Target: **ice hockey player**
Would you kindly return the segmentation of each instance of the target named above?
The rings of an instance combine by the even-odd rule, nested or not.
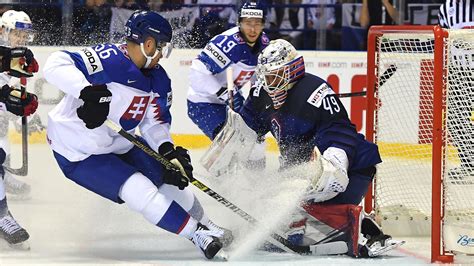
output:
[[[276,138],[280,152],[280,171],[288,171],[293,167],[315,160],[310,166],[309,172],[315,172],[310,184],[299,209],[304,209],[306,217],[295,218],[287,231],[288,240],[297,245],[309,245],[318,250],[318,254],[347,254],[357,257],[375,257],[404,243],[393,240],[389,235],[385,235],[371,217],[363,213],[358,205],[367,191],[369,185],[376,171],[375,165],[381,162],[377,146],[365,140],[364,136],[358,133],[348,117],[346,110],[330,86],[322,79],[305,71],[304,60],[290,43],[282,39],[271,41],[259,56],[256,72],[258,86],[253,87],[239,114],[229,109],[227,122],[212,145],[221,149],[209,149],[217,152],[209,158],[224,158],[217,151],[234,154],[239,157],[247,155],[251,147],[245,147],[245,143],[252,143],[258,136],[270,132]],[[303,242],[306,225],[311,219],[333,231],[323,237],[324,241]],[[226,167],[227,162],[223,163],[218,159],[208,163]],[[233,143],[240,143],[237,151],[228,150],[227,146],[234,147]]]
[[[2,37],[0,41],[3,45],[10,47],[20,47],[25,46],[33,40],[34,34],[30,18],[24,11],[7,10],[2,16],[0,20]],[[6,171],[5,174],[4,179],[6,191],[9,196],[9,199],[17,199],[15,200],[29,199],[31,188],[28,184],[18,179],[10,172]],[[15,121],[19,119],[7,112],[2,112],[0,115],[0,148],[7,152],[6,164],[10,160],[8,134],[10,121]],[[2,86],[8,84],[12,86],[16,86],[19,84],[19,80],[6,73],[2,73],[0,76],[0,85]]]
[[[27,240],[29,239],[29,235],[27,231],[19,225],[12,215],[8,208],[4,178],[6,172],[3,165],[6,159],[7,153],[5,142],[1,139],[0,158],[0,237],[4,239],[10,246],[21,248],[28,248]],[[38,71],[38,66],[32,52],[28,49],[23,47],[15,48],[11,48],[0,46],[0,74],[4,79],[4,75],[9,75],[17,77],[31,77],[34,73]],[[9,112],[17,116],[28,116],[32,114],[36,111],[38,105],[37,96],[31,93],[26,92],[22,97],[21,90],[12,87],[7,84],[1,78],[0,99],[0,113]]]
[[[189,77],[190,85],[188,92],[188,116],[212,141],[225,123],[226,115],[226,109],[229,105],[238,113],[244,101],[241,89],[244,84],[251,81],[254,74],[258,55],[268,44],[269,40],[263,31],[266,11],[260,2],[244,2],[239,12],[238,25],[212,38],[197,58],[192,61]],[[262,138],[255,147],[254,155],[244,162],[248,167],[260,169],[264,167],[265,163],[264,151],[266,146]],[[227,75],[228,67],[232,70],[232,88],[227,88]]]
[[[180,146],[174,147],[169,131],[171,120],[170,110],[172,99],[171,82],[165,71],[158,63],[160,59],[168,57],[171,47],[172,31],[170,23],[156,12],[138,10],[132,14],[126,23],[126,44],[117,45],[105,44],[85,48],[77,52],[62,51],[53,53],[47,60],[44,69],[44,75],[47,81],[64,91],[65,97],[49,114],[47,134],[49,143],[56,159],[65,176],[83,187],[103,197],[119,204],[125,202],[130,209],[140,213],[151,223],[163,229],[191,240],[207,259],[211,259],[222,249],[225,231],[207,218],[201,205],[188,186],[189,180],[193,169],[188,151]],[[142,141],[184,170],[183,172],[166,170],[162,165],[127,140],[111,130],[104,123],[108,118],[132,134],[138,128],[142,137]]]

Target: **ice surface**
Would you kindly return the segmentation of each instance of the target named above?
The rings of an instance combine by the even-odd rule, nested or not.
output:
[[[150,224],[140,215],[128,210],[125,205],[118,205],[103,199],[71,182],[63,176],[56,164],[48,145],[30,145],[30,176],[21,179],[32,185],[32,199],[27,201],[10,201],[9,205],[14,216],[30,233],[31,251],[12,250],[4,243],[0,243],[0,265],[17,264],[125,264],[184,265],[214,265],[218,264],[233,265],[334,265],[349,264],[362,265],[399,264],[427,264],[429,254],[429,245],[427,239],[408,239],[404,248],[391,252],[386,256],[376,259],[354,259],[344,256],[317,257],[259,251],[255,247],[266,235],[256,233],[247,222],[197,189],[194,190],[210,217],[218,224],[233,229],[237,236],[236,244],[228,253],[231,259],[227,262],[205,261],[190,241],[168,233]],[[196,172],[202,181],[237,205],[265,223],[282,220],[295,196],[289,187],[281,194],[273,190],[285,180],[273,175],[246,176],[225,182],[204,177],[204,171],[197,166]],[[195,150],[190,153],[196,163],[203,151]],[[276,166],[276,158],[269,158],[269,167]],[[260,198],[261,202],[247,202],[253,198]],[[263,186],[263,191],[254,191]],[[294,182],[296,187],[302,183]],[[256,230],[261,232],[261,226]],[[275,216],[268,215],[273,212]]]

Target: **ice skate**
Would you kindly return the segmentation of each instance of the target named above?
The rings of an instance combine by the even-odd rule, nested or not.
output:
[[[212,230],[210,230],[205,226],[201,224],[198,224],[198,227],[193,236],[191,240],[201,252],[208,259],[213,259],[216,255],[222,248],[222,244],[219,239],[219,232]]]
[[[31,199],[31,186],[20,180],[16,178],[10,173],[6,171],[5,174],[4,179],[5,189],[9,200],[24,200]]]
[[[363,257],[377,257],[404,244],[406,242],[404,241],[395,240],[389,235],[382,234],[369,239],[367,242],[360,250],[360,256]]]
[[[29,243],[26,241],[29,239],[29,235],[27,231],[18,224],[16,220],[12,217],[10,213],[1,218],[0,219],[0,228],[1,236],[12,248],[25,250],[29,250]]]
[[[233,235],[231,230],[221,227],[209,220],[207,226],[209,229],[210,230],[215,231],[219,234],[217,236],[222,244],[224,248],[230,246],[230,245],[233,241]]]
[[[405,241],[394,240],[390,235],[384,234],[379,225],[375,222],[374,215],[370,214],[371,215],[367,215],[363,218],[361,228],[363,236],[359,241],[366,240],[366,243],[360,243],[360,247],[359,251],[361,257],[377,257],[404,244]]]

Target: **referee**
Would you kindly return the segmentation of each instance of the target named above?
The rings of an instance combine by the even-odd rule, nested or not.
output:
[[[474,19],[473,21],[474,14],[473,1],[469,0],[448,0],[440,6],[439,15],[438,13],[439,21],[439,25],[444,28],[453,29],[474,28]]]
[[[449,88],[448,92],[447,126],[452,143],[457,147],[459,157],[461,164],[459,167],[451,168],[448,173],[449,180],[455,184],[474,184],[474,138],[473,125],[471,119],[473,109],[474,95],[474,78],[473,74],[474,42],[462,39],[454,40],[451,52],[451,58],[455,61],[448,66],[448,80]],[[446,0],[446,2],[440,6],[438,17],[440,26],[449,29],[474,29],[474,9],[473,4],[474,0]],[[465,61],[466,57],[470,58]]]

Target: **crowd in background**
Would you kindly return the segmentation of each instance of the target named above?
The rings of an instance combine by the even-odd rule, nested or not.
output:
[[[176,31],[175,46],[183,48],[201,48],[214,36],[235,25],[235,12],[241,4],[243,0],[83,0],[73,1],[72,18],[72,28],[68,31],[64,29],[63,1],[50,1],[46,4],[41,1],[22,1],[0,6],[0,14],[11,8],[25,11],[31,16],[36,34],[34,45],[66,45],[81,46],[95,43],[120,41],[122,27],[116,26],[121,24],[120,16],[127,17],[132,10],[140,9],[155,10],[168,16],[175,28],[180,28]],[[291,42],[297,49],[312,50],[366,50],[367,27],[378,24],[437,24],[437,16],[432,10],[437,11],[442,0],[404,0],[405,14],[399,14],[392,0],[259,0],[264,2],[267,7],[265,31],[271,39],[283,38]],[[64,38],[70,31],[70,37]],[[426,15],[418,15],[423,11]]]

